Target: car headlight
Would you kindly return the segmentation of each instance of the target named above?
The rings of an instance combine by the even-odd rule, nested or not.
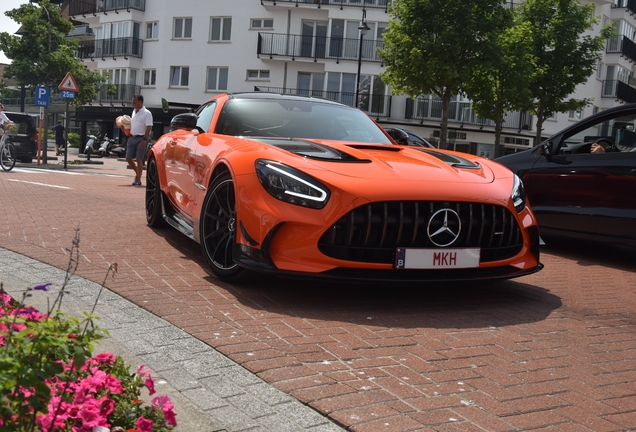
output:
[[[517,212],[521,212],[525,208],[526,204],[526,196],[525,189],[522,182],[520,178],[515,174],[514,176],[514,180],[511,198],[515,207]]]
[[[326,187],[316,180],[298,170],[278,162],[263,160],[256,160],[255,165],[256,171],[259,181],[267,192],[274,197],[282,201],[292,204],[315,209],[322,209],[326,204],[330,196],[330,192]]]

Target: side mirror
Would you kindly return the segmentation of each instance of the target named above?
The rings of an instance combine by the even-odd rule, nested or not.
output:
[[[535,155],[538,157],[543,156],[549,161],[551,161],[554,153],[554,145],[552,141],[550,141],[542,144],[538,146],[537,150],[535,151]]]
[[[179,114],[174,117],[171,121],[171,129],[184,129],[188,130],[197,129],[197,125],[198,117],[195,113],[184,113],[183,114]]]
[[[407,145],[408,143],[408,134],[404,131],[400,129],[396,128],[394,128],[390,130],[389,135],[399,144]]]

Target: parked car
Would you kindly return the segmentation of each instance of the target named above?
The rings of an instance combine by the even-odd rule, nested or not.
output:
[[[430,142],[411,131],[406,129],[400,128],[385,128],[388,134],[399,144],[417,146],[435,148]]]
[[[532,149],[498,158],[496,160],[522,177],[530,203],[539,223],[542,236],[567,237],[636,245],[636,103],[606,110],[582,120],[558,133]],[[599,143],[605,150],[598,153],[591,153],[593,143]]]
[[[10,135],[10,140],[14,145],[16,149],[16,156],[19,161],[27,163],[30,163],[37,154],[37,132],[36,123],[33,117],[29,114],[16,112],[5,112],[5,113],[12,122],[18,126],[18,132],[14,135]]]
[[[219,94],[192,113],[179,114],[172,119],[172,131],[159,138],[148,153],[146,184],[146,219],[149,226],[158,227],[168,224],[201,244],[203,254],[214,276],[232,281],[257,271],[281,276],[386,281],[464,280],[512,278],[540,271],[538,229],[518,178],[502,165],[471,155],[434,149],[396,145],[373,120],[359,110],[332,101],[309,97],[262,93]]]

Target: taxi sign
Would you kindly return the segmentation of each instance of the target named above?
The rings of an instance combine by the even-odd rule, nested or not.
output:
[[[71,72],[68,72],[60,84],[59,83],[58,89],[62,91],[77,92],[79,92],[79,88]]]

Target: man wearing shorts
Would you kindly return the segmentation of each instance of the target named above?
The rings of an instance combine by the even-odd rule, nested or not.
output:
[[[135,94],[132,99],[132,104],[134,108],[132,115],[130,134],[127,141],[126,156],[126,160],[128,164],[135,172],[135,179],[132,184],[134,186],[142,186],[141,179],[143,171],[143,161],[147,145],[150,138],[153,122],[153,118],[151,113],[143,104],[143,96],[139,94]]]

